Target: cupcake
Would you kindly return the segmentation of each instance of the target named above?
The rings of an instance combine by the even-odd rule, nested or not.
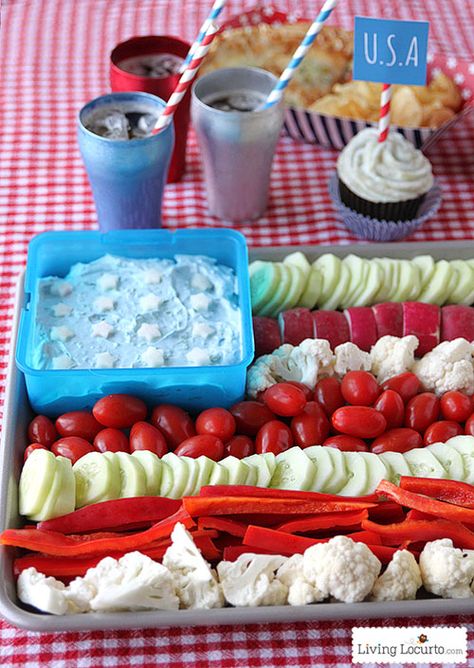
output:
[[[367,128],[355,135],[342,151],[337,162],[337,174],[340,199],[344,205],[353,211],[376,220],[397,222],[412,220],[417,216],[421,205],[427,194],[433,188],[434,182],[430,161],[397,131],[391,131],[385,142],[378,142],[378,128]]]

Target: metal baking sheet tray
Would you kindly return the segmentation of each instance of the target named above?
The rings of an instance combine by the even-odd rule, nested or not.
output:
[[[2,546],[0,550],[0,614],[13,625],[37,632],[54,632],[161,627],[175,626],[180,627],[212,625],[308,621],[313,620],[412,617],[424,615],[474,614],[474,599],[445,600],[430,598],[399,602],[365,602],[353,604],[323,603],[297,607],[287,606],[206,610],[94,613],[64,616],[54,616],[32,612],[22,607],[17,598],[12,570],[13,550]],[[0,488],[0,529],[22,526],[17,508],[17,486],[23,458],[26,428],[32,414],[28,402],[23,375],[15,367],[13,354],[10,355],[4,410],[0,460],[1,469]],[[419,254],[431,254],[438,259],[449,259],[474,257],[474,242],[463,242],[444,243],[378,244],[342,246],[284,247],[253,249],[250,254],[251,259],[264,259],[281,260],[288,252],[303,250],[311,260],[325,252],[332,252],[342,257],[351,252],[367,257],[382,256],[409,258]],[[12,354],[15,347],[19,314],[23,298],[23,277],[20,276],[11,341]]]

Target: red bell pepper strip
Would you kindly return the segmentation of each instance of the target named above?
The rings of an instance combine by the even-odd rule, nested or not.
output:
[[[415,520],[433,520],[433,516],[427,513],[415,509],[410,509],[407,513],[406,515],[406,519]]]
[[[56,532],[40,530],[7,529],[0,536],[0,544],[10,545],[57,556],[80,556],[106,553],[112,551],[120,551],[139,550],[161,538],[169,537],[176,523],[181,522],[188,528],[194,525],[193,519],[181,508],[177,513],[142,532],[105,538],[93,539],[82,535],[80,541]]]
[[[286,499],[243,497],[183,497],[183,507],[192,517],[234,514],[260,513],[267,514],[306,514],[344,511],[349,510],[359,510],[373,506],[369,502],[347,501],[342,497],[337,501],[308,501],[296,499]]]
[[[439,518],[461,522],[474,523],[474,509],[457,506],[401,489],[397,486],[383,479],[378,486],[376,492],[387,496],[401,505],[424,512]]]
[[[343,499],[349,502],[354,501],[359,502],[377,502],[377,494],[368,495],[359,497],[343,497],[333,494],[329,494],[297,490],[293,490],[266,488],[244,485],[211,485],[209,486],[203,486],[200,491],[199,496],[204,497],[216,496],[221,497],[229,497],[238,496],[279,499],[296,499],[318,501],[338,501]]]
[[[350,538],[356,542],[362,542],[368,545],[381,545],[382,541],[379,535],[375,533],[370,531],[361,530],[356,532],[345,534],[349,538]]]
[[[418,493],[467,508],[474,509],[474,486],[464,482],[460,482],[452,480],[427,478],[402,476],[400,479],[400,487],[405,490]]]
[[[362,520],[368,518],[368,511],[365,509],[358,511],[354,511],[335,513],[327,513],[306,518],[293,520],[282,524],[276,527],[277,530],[292,533],[305,533],[322,529],[329,529],[336,527],[359,525]]]
[[[155,523],[177,512],[180,506],[180,501],[163,497],[148,496],[144,497],[124,498],[106,501],[86,506],[66,515],[41,522],[37,525],[39,529],[54,531],[66,534],[75,533],[88,533],[92,531],[117,528],[126,528],[129,524],[138,529],[145,524]]]
[[[387,523],[402,522],[405,518],[405,513],[402,507],[397,503],[391,501],[383,502],[382,501],[375,507],[368,510],[369,519],[378,522]]]
[[[215,529],[224,533],[239,537],[244,537],[248,524],[238,521],[229,519],[226,517],[207,517],[203,516],[198,518],[198,529]]]
[[[383,525],[377,524],[369,520],[362,520],[362,528],[379,534],[384,544],[399,546],[406,540],[426,542],[443,538],[450,538],[457,547],[468,549],[474,549],[474,533],[459,523],[442,519],[424,520],[412,520],[408,519],[403,522],[389,525]]]

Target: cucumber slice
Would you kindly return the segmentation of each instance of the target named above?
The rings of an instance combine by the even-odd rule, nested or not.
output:
[[[399,262],[395,259],[387,258],[386,261],[390,264],[391,268],[391,278],[392,282],[387,296],[386,301],[395,301],[393,299],[397,292],[399,283],[400,275],[400,266]]]
[[[219,462],[219,466],[227,470],[228,474],[228,480],[226,484],[233,485],[243,485],[249,474],[249,467],[242,461],[233,456],[229,456]]]
[[[409,262],[413,272],[413,280],[411,289],[408,300],[412,301],[416,301],[422,289],[422,280],[421,271],[419,267],[415,264],[411,262]]]
[[[425,448],[417,448],[403,454],[404,457],[411,471],[411,475],[418,477],[447,478],[447,472],[434,455]]]
[[[275,471],[277,463],[276,461],[276,457],[274,453],[268,452],[270,453],[265,453],[261,455],[260,455],[264,460],[268,468],[268,469],[270,476],[270,480]],[[267,485],[268,487],[268,485],[270,481],[269,481]]]
[[[396,260],[398,267],[398,283],[395,292],[391,298],[391,301],[400,302],[408,300],[411,296],[413,289],[413,284],[417,285],[417,293],[419,290],[420,279],[419,274],[419,269],[408,260]]]
[[[376,454],[368,452],[359,452],[358,454],[366,460],[368,475],[368,482],[366,488],[366,493],[370,494],[374,492],[381,480],[388,479],[388,469]]]
[[[281,263],[276,263],[279,273],[279,281],[271,299],[262,306],[259,311],[259,316],[276,317],[282,309],[282,305],[284,304],[288,292],[291,286],[292,275],[288,266]]]
[[[277,455],[276,459],[277,465],[269,486],[273,488],[285,489],[308,490],[312,483],[316,472],[316,468],[311,460],[300,447],[293,447]]]
[[[422,290],[418,297],[418,301],[440,305],[441,306],[447,299],[447,287],[450,283],[453,273],[453,271],[449,262],[445,260],[436,261],[435,270],[430,281]]]
[[[220,463],[215,463],[209,479],[209,485],[224,485],[229,484],[229,473],[227,468],[221,466]]]
[[[442,442],[429,445],[426,449],[434,455],[445,469],[446,469],[448,478],[453,480],[462,481],[464,478],[464,465],[461,453],[446,443],[440,443]]]
[[[62,468],[62,488],[58,497],[54,508],[52,517],[58,517],[74,511],[76,499],[76,484],[71,461],[69,459],[62,457],[57,457],[58,463]]]
[[[300,251],[296,251],[286,256],[283,260],[283,264],[299,267],[303,272],[303,273],[307,279],[311,269],[311,265],[304,254]]]
[[[360,457],[360,452],[342,452],[348,472],[348,481],[338,493],[340,496],[359,496],[364,495],[367,493],[369,481],[369,474],[367,462],[363,457]]]
[[[379,289],[374,298],[374,303],[381,303],[387,301],[392,287],[393,265],[388,258],[373,258],[372,262],[378,265],[381,271],[381,279]]]
[[[280,283],[280,269],[277,263],[260,261],[256,260],[249,265],[250,286],[252,309],[255,314],[259,314],[262,307],[271,300]]]
[[[103,453],[96,452],[87,454],[78,460],[73,466],[73,470],[76,483],[76,508],[106,500],[119,498],[121,485],[120,472],[117,460],[114,457],[111,461],[105,454],[117,454],[115,453]]]
[[[464,472],[464,476],[461,480],[474,485],[474,437],[465,435],[467,436],[457,436],[450,439],[445,443],[459,452],[463,460]]]
[[[60,460],[61,459],[66,459],[62,457],[56,457],[56,469],[50,489],[46,498],[40,510],[33,515],[30,515],[30,519],[37,521],[43,521],[54,517],[54,510],[60,495],[63,486],[64,470]],[[75,500],[74,496],[72,510],[74,510]],[[69,463],[71,466],[70,460],[67,460]]]
[[[132,453],[132,457],[135,457],[141,465],[145,473],[146,483],[146,495],[159,495],[162,470],[161,469],[161,460],[153,452],[146,450],[137,450]]]
[[[272,453],[265,453],[264,455],[254,454],[250,456],[246,457],[242,460],[250,469],[254,469],[256,472],[256,480],[253,484],[259,487],[268,487],[275,469],[276,465],[275,455]],[[268,454],[272,455],[273,459],[273,464],[271,464],[269,460],[265,459]]]
[[[377,455],[385,466],[386,468],[389,481],[398,485],[401,476],[411,476],[412,473],[402,454],[397,452],[387,452]]]
[[[24,464],[21,472],[19,484],[19,511],[21,515],[28,516],[34,515],[40,512],[47,498],[57,470],[56,459],[53,453],[47,450],[38,449],[33,451]]]
[[[116,460],[118,464],[121,484],[120,489],[120,498],[126,498],[145,496],[147,489],[147,480],[145,472],[139,460],[128,453],[124,452],[112,452],[103,454],[106,456],[113,456]]]
[[[168,465],[172,471],[173,483],[171,488],[167,495],[171,498],[177,499],[182,498],[184,490],[188,481],[188,467],[186,458],[178,456],[171,452],[167,452],[162,458],[162,462]]]
[[[195,489],[200,468],[196,458],[184,456],[179,457],[184,460],[187,467],[187,480],[184,488],[182,492],[182,497],[189,496],[193,495]]]
[[[346,462],[341,451],[336,448],[326,447],[328,453],[331,459],[333,466],[333,472],[329,481],[320,491],[324,492],[324,493],[339,494],[340,490],[347,484],[349,477],[349,472],[346,466]]]
[[[252,465],[247,461],[246,462],[244,457],[244,462],[248,468],[248,472],[247,477],[244,484],[247,485],[251,486],[255,486],[257,485],[258,475],[258,471],[256,467]]]
[[[428,285],[435,270],[435,263],[433,257],[429,255],[423,255],[421,256],[417,256],[412,259],[412,263],[418,266],[420,270],[421,282],[421,289],[423,289]]]
[[[310,489],[311,491],[322,492],[329,483],[334,473],[334,467],[333,460],[328,452],[329,448],[322,446],[311,446],[306,448],[305,449],[305,454],[313,461],[316,470]]]
[[[282,304],[278,312],[287,310],[293,308],[298,305],[302,293],[305,287],[306,279],[302,270],[299,267],[290,265],[289,264],[286,269],[290,272],[290,285]]]
[[[331,296],[325,301],[319,304],[319,309],[329,310],[333,310],[337,309],[340,303],[345,297],[349,287],[351,275],[347,266],[341,261],[340,273],[338,282]]]
[[[299,300],[299,306],[307,308],[311,310],[317,305],[320,299],[323,282],[323,278],[319,269],[315,266],[311,266],[311,268],[306,285]]]
[[[318,258],[313,264],[321,273],[322,277],[322,288],[319,300],[321,302],[325,302],[330,299],[339,281],[341,264],[340,258],[330,253],[325,253]]]
[[[159,496],[165,497],[169,496],[173,488],[174,482],[174,473],[172,467],[161,459],[161,478],[159,492]]]
[[[451,268],[457,273],[457,280],[453,290],[449,293],[447,301],[450,303],[470,305],[474,300],[474,269],[466,262],[462,260],[454,260],[450,262]]]
[[[354,301],[353,306],[365,306],[373,304],[373,301],[375,296],[379,290],[384,275],[378,264],[372,261],[369,261],[368,273],[366,282],[363,290]]]
[[[201,454],[196,460],[197,466],[198,467],[194,490],[188,494],[193,495],[197,495],[202,487],[209,484],[212,472],[214,468],[215,462],[209,458]]]
[[[343,309],[348,308],[353,305],[354,301],[358,294],[362,292],[365,286],[365,281],[368,274],[369,266],[368,260],[364,259],[350,253],[343,261],[350,274],[350,279],[348,288],[345,296],[341,301],[340,308]]]

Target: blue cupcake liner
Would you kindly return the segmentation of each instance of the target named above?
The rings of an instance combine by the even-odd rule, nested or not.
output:
[[[435,214],[441,205],[442,196],[440,187],[437,181],[427,193],[419,207],[416,218],[409,220],[396,222],[376,219],[363,215],[347,207],[341,200],[339,191],[338,176],[336,172],[331,177],[329,183],[329,193],[334,206],[345,225],[357,236],[363,239],[381,242],[400,240],[408,236],[422,226],[424,222]]]

